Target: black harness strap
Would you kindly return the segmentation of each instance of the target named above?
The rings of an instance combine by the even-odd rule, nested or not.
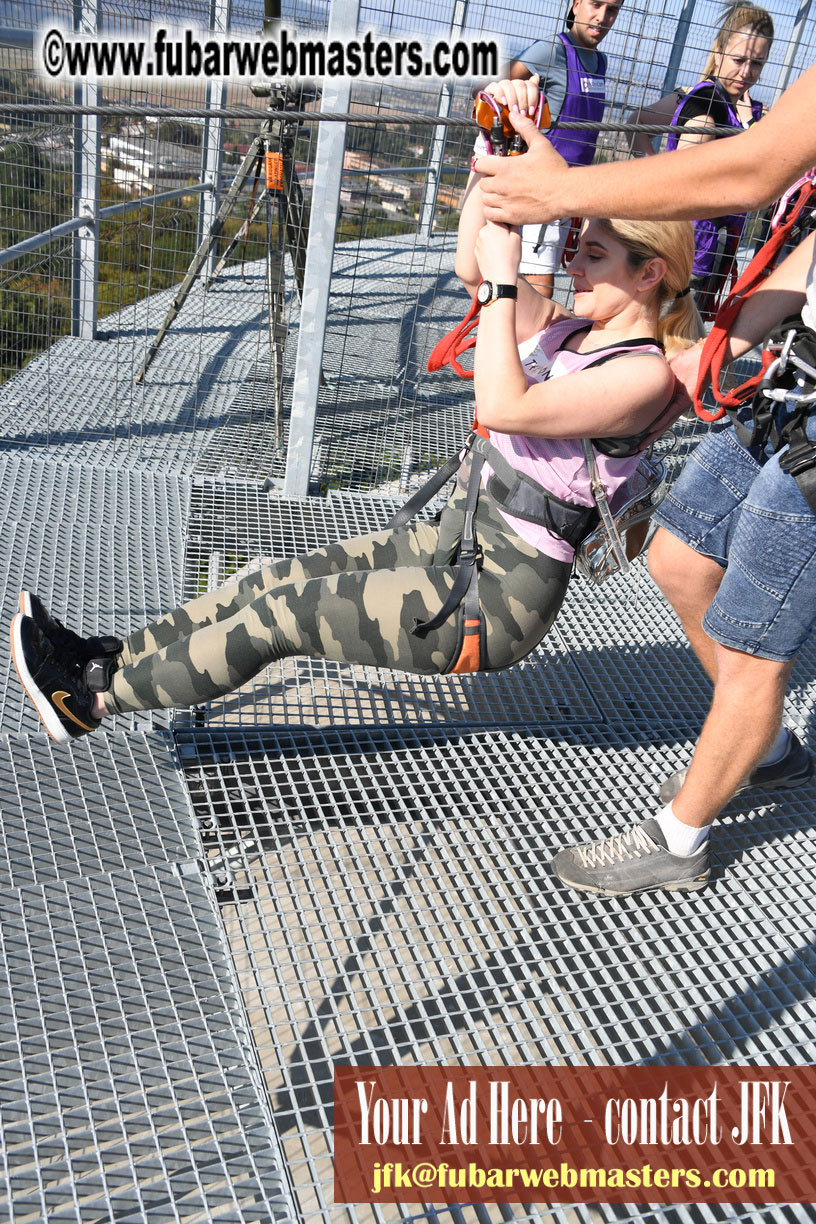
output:
[[[440,627],[465,600],[464,614],[466,619],[476,617],[481,620],[478,599],[478,564],[480,553],[475,533],[475,516],[480,489],[481,472],[485,459],[479,455],[473,456],[467,487],[463,526],[457,553],[457,573],[452,587],[442,607],[435,616],[424,622],[415,619],[411,632],[423,638],[427,633]]]
[[[468,451],[468,443],[457,455],[449,458],[445,463],[420,489],[415,492],[393,516],[386,525],[386,529],[396,529],[404,526],[430,501],[436,496],[450,479],[457,473]]]
[[[789,447],[779,460],[780,467],[795,479],[810,509],[816,514],[816,443],[807,436],[808,419],[816,409],[816,334],[804,325],[800,316],[793,315],[783,320],[772,329],[765,342],[765,351],[775,355],[756,390],[751,406],[751,428],[739,420],[736,409],[728,405],[726,409],[740,441],[759,458],[769,444],[774,453]],[[791,403],[794,410],[781,428],[776,425],[776,408],[783,402]]]
[[[485,458],[493,471],[487,482],[488,492],[500,508],[510,515],[543,527],[566,541],[571,547],[576,548],[595,526],[599,520],[596,506],[585,506],[564,500],[547,490],[531,477],[514,469],[504,456],[487,438],[475,434],[470,447]]]
[[[487,484],[488,495],[507,513],[544,527],[576,548],[595,527],[599,519],[597,507],[580,505],[562,500],[524,473],[516,471],[489,439],[473,431],[460,452],[448,460],[431,479],[406,502],[387,524],[387,530],[403,527],[433,498],[456,473],[469,452],[472,457],[466,492],[463,526],[456,558],[457,571],[450,591],[440,610],[425,622],[414,619],[411,632],[421,637],[438,628],[459,609],[459,637],[456,655],[447,673],[479,670],[486,659],[486,634],[479,599],[478,580],[481,552],[475,533],[475,518],[481,487],[482,470],[486,461],[493,470]]]

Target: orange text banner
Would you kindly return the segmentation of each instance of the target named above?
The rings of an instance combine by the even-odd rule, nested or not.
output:
[[[816,1067],[340,1067],[335,1070],[335,1202],[510,1202],[747,1203],[816,1202]]]

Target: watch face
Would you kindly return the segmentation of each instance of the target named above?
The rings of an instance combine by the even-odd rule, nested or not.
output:
[[[490,301],[492,294],[492,286],[490,282],[482,281],[479,286],[477,292],[477,299],[480,304],[485,304]]]

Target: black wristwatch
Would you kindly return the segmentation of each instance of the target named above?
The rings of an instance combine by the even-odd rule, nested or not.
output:
[[[506,298],[516,300],[518,295],[517,289],[517,285],[501,284],[495,284],[484,279],[478,286],[476,297],[481,306],[485,306],[500,298]]]

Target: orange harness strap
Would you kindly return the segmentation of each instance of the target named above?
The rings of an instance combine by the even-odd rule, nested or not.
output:
[[[744,303],[761,285],[770,274],[793,227],[816,190],[811,172],[792,188],[786,199],[795,199],[788,215],[773,231],[771,236],[755,255],[721,306],[703,348],[694,400],[695,413],[704,421],[711,422],[721,419],[728,409],[736,409],[753,395],[773,359],[773,354],[763,350],[761,369],[752,377],[729,392],[722,391],[720,385],[723,367],[726,362],[728,333]],[[710,412],[702,405],[702,395],[710,375],[713,395],[719,406],[716,411]]]

